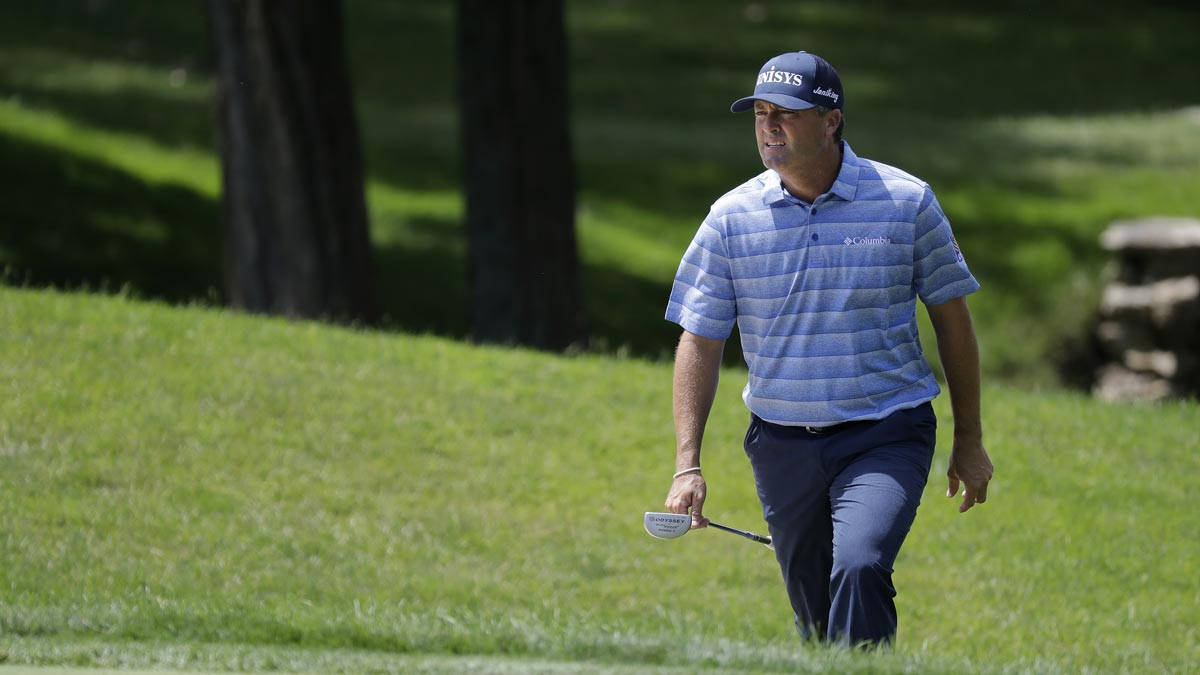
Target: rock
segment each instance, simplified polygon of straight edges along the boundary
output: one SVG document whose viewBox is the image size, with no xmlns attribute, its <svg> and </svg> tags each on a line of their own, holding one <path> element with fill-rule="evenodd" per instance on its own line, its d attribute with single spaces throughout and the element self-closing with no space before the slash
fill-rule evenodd
<svg viewBox="0 0 1200 675">
<path fill-rule="evenodd" d="M 1103 292 L 1099 317 L 1093 332 L 1095 351 L 1101 362 L 1094 372 L 1093 393 L 1104 400 L 1158 399 L 1170 396 L 1200 395 L 1200 220 L 1180 218 L 1150 218 L 1144 220 L 1115 222 L 1102 234 L 1101 243 L 1105 249 L 1115 252 L 1117 270 Z"/>
<path fill-rule="evenodd" d="M 1114 317 L 1126 314 L 1146 317 L 1158 330 L 1168 330 L 1171 324 L 1184 320 L 1192 313 L 1200 298 L 1200 277 L 1191 276 L 1173 278 L 1142 285 L 1133 286 L 1119 282 L 1110 283 L 1104 290 L 1101 306 L 1101 315 Z M 1142 322 L 1147 319 L 1134 319 Z"/>
<path fill-rule="evenodd" d="M 1160 400 L 1173 394 L 1170 382 L 1159 377 L 1135 372 L 1118 365 L 1108 365 L 1101 368 L 1098 373 L 1097 381 L 1093 388 L 1093 395 L 1103 400 L 1113 402 L 1132 400 Z"/>
<path fill-rule="evenodd" d="M 1150 351 L 1128 350 L 1123 355 L 1124 365 L 1130 370 L 1140 372 L 1148 372 L 1167 379 L 1173 378 L 1179 371 L 1179 359 L 1173 352 L 1165 351 Z"/>
<path fill-rule="evenodd" d="M 1101 244 L 1107 250 L 1114 251 L 1200 249 L 1200 220 L 1185 218 L 1155 217 L 1133 221 L 1118 221 L 1111 224 L 1101 236 Z"/>
</svg>

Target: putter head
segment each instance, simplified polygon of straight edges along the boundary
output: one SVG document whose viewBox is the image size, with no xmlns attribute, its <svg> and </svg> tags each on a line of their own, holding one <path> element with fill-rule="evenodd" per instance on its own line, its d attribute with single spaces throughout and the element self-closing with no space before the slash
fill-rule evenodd
<svg viewBox="0 0 1200 675">
<path fill-rule="evenodd" d="M 677 538 L 687 533 L 691 526 L 691 515 L 683 514 L 656 512 L 645 512 L 644 519 L 644 529 L 653 537 L 664 539 Z"/>
</svg>

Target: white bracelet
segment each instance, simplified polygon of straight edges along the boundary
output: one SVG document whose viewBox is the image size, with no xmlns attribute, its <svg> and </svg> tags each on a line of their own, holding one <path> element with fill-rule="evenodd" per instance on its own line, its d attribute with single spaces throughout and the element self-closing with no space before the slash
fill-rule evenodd
<svg viewBox="0 0 1200 675">
<path fill-rule="evenodd" d="M 676 479 L 683 475 L 693 472 L 699 473 L 702 467 L 696 466 L 676 472 L 673 476 L 673 479 Z"/>
</svg>

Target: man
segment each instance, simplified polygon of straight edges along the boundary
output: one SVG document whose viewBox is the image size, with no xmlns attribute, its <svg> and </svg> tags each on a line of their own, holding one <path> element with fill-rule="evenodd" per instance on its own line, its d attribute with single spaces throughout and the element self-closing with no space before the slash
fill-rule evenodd
<svg viewBox="0 0 1200 675">
<path fill-rule="evenodd" d="M 856 156 L 842 138 L 844 96 L 839 76 L 829 63 L 814 54 L 799 52 L 774 56 L 761 69 L 752 95 L 733 102 L 732 112 L 753 109 L 758 150 L 767 170 L 717 200 L 683 256 L 665 317 L 684 328 L 675 359 L 673 406 L 677 445 L 676 471 L 665 506 L 671 512 L 692 514 L 692 528 L 704 527 L 705 481 L 700 471 L 701 436 L 713 401 L 724 342 L 736 322 L 750 376 L 742 396 L 752 415 L 744 443 L 799 632 L 803 637 L 854 645 L 891 643 L 897 628 L 891 567 L 913 520 L 932 461 L 936 423 L 930 402 L 940 391 L 918 342 L 915 302 L 918 296 L 928 307 L 950 391 L 954 425 L 947 497 L 964 487 L 959 512 L 985 501 L 993 468 L 981 440 L 978 349 L 964 296 L 978 289 L 929 185 L 898 169 Z"/>
</svg>

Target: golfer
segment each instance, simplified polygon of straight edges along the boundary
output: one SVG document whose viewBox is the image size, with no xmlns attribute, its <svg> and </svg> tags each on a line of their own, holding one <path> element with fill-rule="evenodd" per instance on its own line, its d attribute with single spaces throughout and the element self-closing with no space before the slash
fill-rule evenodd
<svg viewBox="0 0 1200 675">
<path fill-rule="evenodd" d="M 930 401 L 940 393 L 917 336 L 916 299 L 928 306 L 950 394 L 955 430 L 948 471 L 950 497 L 963 488 L 960 513 L 985 500 L 993 468 L 982 443 L 978 349 L 965 297 L 978 289 L 932 190 L 925 182 L 896 168 L 857 156 L 843 139 L 845 95 L 836 69 L 815 54 L 796 52 L 773 57 L 760 69 L 752 95 L 733 102 L 732 112 L 753 110 L 756 145 L 766 170 L 718 199 L 700 226 L 677 271 L 665 317 L 684 329 L 674 358 L 673 407 L 676 436 L 676 472 L 665 505 L 670 512 L 692 514 L 692 528 L 704 527 L 706 485 L 700 469 L 701 438 L 714 397 L 724 344 L 736 322 L 749 378 L 742 397 L 751 413 L 744 444 L 799 631 L 802 637 L 851 645 L 889 644 L 898 630 L 891 567 L 915 516 L 934 453 L 936 421 Z"/>
</svg>

